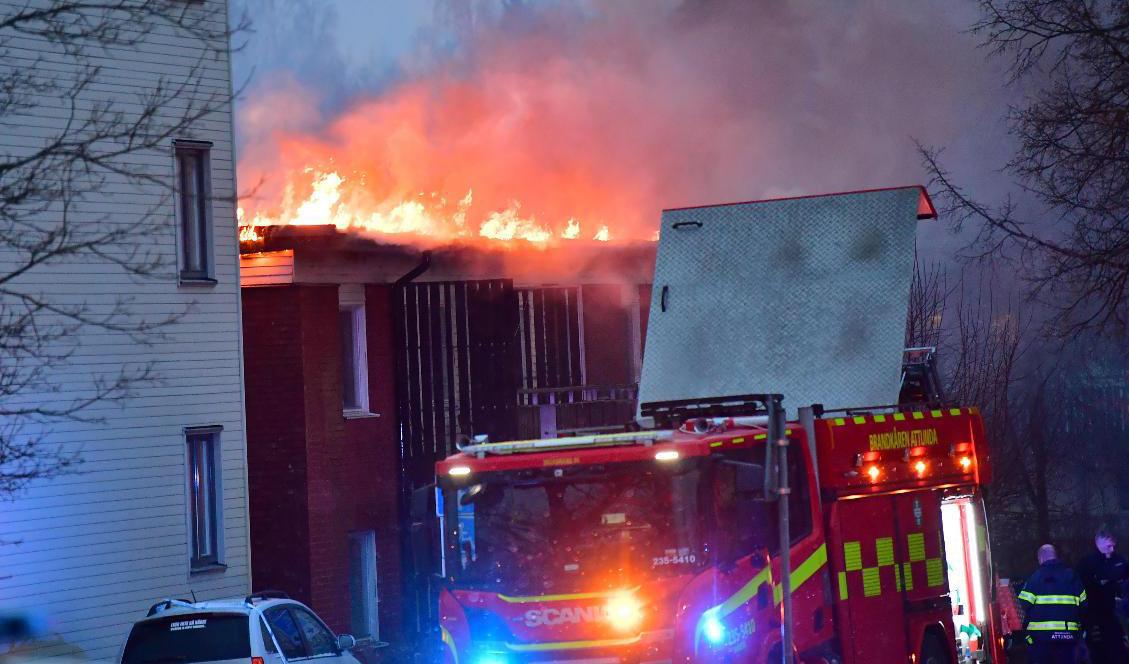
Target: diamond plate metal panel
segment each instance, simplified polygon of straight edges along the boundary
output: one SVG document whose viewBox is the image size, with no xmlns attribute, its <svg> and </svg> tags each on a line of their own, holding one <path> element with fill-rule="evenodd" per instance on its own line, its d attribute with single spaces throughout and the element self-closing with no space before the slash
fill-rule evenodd
<svg viewBox="0 0 1129 664">
<path fill-rule="evenodd" d="M 788 411 L 817 402 L 830 408 L 897 403 L 905 323 L 912 269 L 920 187 L 664 211 L 640 388 L 640 403 L 770 392 L 783 393 Z"/>
</svg>

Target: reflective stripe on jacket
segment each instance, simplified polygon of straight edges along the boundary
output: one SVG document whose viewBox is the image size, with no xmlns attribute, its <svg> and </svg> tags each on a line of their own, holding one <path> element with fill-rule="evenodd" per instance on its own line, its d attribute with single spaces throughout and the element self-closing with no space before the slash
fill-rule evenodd
<svg viewBox="0 0 1129 664">
<path fill-rule="evenodd" d="M 1025 601 L 1030 604 L 1044 604 L 1065 605 L 1080 606 L 1086 602 L 1086 591 L 1084 590 L 1078 595 L 1037 595 L 1025 590 L 1019 594 L 1019 599 Z"/>
<path fill-rule="evenodd" d="M 1030 631 L 1077 631 L 1081 629 L 1080 623 L 1067 621 L 1034 621 L 1029 622 L 1026 629 Z"/>
</svg>

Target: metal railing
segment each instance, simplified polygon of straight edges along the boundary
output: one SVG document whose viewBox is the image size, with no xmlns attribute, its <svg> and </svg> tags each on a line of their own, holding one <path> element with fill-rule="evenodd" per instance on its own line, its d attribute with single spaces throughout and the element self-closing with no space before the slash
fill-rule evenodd
<svg viewBox="0 0 1129 664">
<path fill-rule="evenodd" d="M 637 385 L 619 385 L 605 386 L 586 385 L 555 388 L 522 389 L 518 391 L 518 424 L 519 436 L 523 438 L 551 438 L 623 431 L 633 419 L 636 409 L 638 390 Z"/>
</svg>

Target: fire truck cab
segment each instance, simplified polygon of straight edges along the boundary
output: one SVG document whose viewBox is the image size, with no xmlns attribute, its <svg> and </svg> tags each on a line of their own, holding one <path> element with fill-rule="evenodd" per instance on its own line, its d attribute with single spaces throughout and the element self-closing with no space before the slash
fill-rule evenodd
<svg viewBox="0 0 1129 664">
<path fill-rule="evenodd" d="M 640 385 L 639 430 L 600 436 L 471 444 L 438 463 L 435 511 L 440 543 L 439 629 L 447 662 L 478 664 L 509 662 L 784 662 L 788 642 L 796 661 L 856 664 L 956 664 L 1001 661 L 1002 645 L 982 495 L 989 468 L 982 422 L 976 409 L 947 404 L 940 393 L 931 349 L 903 349 L 917 224 L 936 215 L 923 187 L 902 188 L 664 210 Z"/>
<path fill-rule="evenodd" d="M 589 662 L 780 662 L 781 580 L 778 510 L 764 495 L 767 431 L 755 398 L 746 397 L 723 418 L 701 408 L 672 429 L 586 437 L 471 445 L 438 464 L 443 586 L 439 600 L 440 632 L 448 662 L 584 661 Z M 989 661 L 999 659 L 984 513 L 979 488 L 987 470 L 980 417 L 973 408 L 824 413 L 787 425 L 791 571 L 795 655 L 800 662 L 879 663 Z"/>
</svg>

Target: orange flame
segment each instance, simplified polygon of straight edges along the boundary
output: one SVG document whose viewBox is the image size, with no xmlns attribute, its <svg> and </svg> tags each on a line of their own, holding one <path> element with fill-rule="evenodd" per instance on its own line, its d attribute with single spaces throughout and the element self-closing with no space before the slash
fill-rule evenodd
<svg viewBox="0 0 1129 664">
<path fill-rule="evenodd" d="M 536 244 L 546 244 L 554 241 L 587 239 L 603 242 L 611 241 L 608 224 L 598 224 L 586 237 L 582 222 L 572 216 L 559 226 L 539 221 L 537 215 L 523 213 L 520 200 L 511 200 L 505 208 L 491 210 L 475 225 L 468 225 L 467 217 L 475 199 L 472 189 L 453 204 L 438 192 L 424 193 L 402 200 L 393 199 L 376 202 L 370 200 L 363 174 L 353 183 L 335 171 L 322 172 L 309 167 L 302 169 L 303 177 L 292 177 L 283 191 L 279 213 L 256 212 L 241 232 L 240 241 L 257 241 L 261 239 L 253 227 L 272 225 L 318 225 L 331 224 L 342 230 L 392 236 L 397 235 L 422 236 L 434 242 L 472 241 L 476 238 L 505 242 L 521 240 Z M 303 198 L 296 192 L 308 188 Z"/>
<path fill-rule="evenodd" d="M 238 178 L 243 182 L 263 182 L 255 199 L 246 201 L 246 225 L 335 225 L 338 229 L 387 237 L 418 244 L 473 243 L 506 246 L 518 241 L 544 247 L 567 242 L 652 242 L 660 208 L 671 200 L 659 194 L 669 183 L 648 169 L 660 161 L 645 153 L 662 147 L 650 136 L 647 150 L 611 145 L 615 129 L 599 118 L 583 118 L 582 126 L 560 127 L 575 121 L 563 116 L 561 95 L 574 98 L 563 103 L 584 107 L 588 92 L 581 76 L 562 89 L 502 74 L 468 82 L 445 78 L 404 84 L 381 96 L 354 104 L 321 130 L 269 129 L 279 119 L 275 109 L 287 107 L 289 116 L 312 116 L 298 107 L 312 103 L 302 90 L 284 85 L 248 101 L 240 116 L 255 135 L 242 152 Z"/>
<path fill-rule="evenodd" d="M 238 238 L 240 243 L 249 242 L 259 242 L 263 239 L 254 226 L 239 226 L 239 234 Z"/>
</svg>

